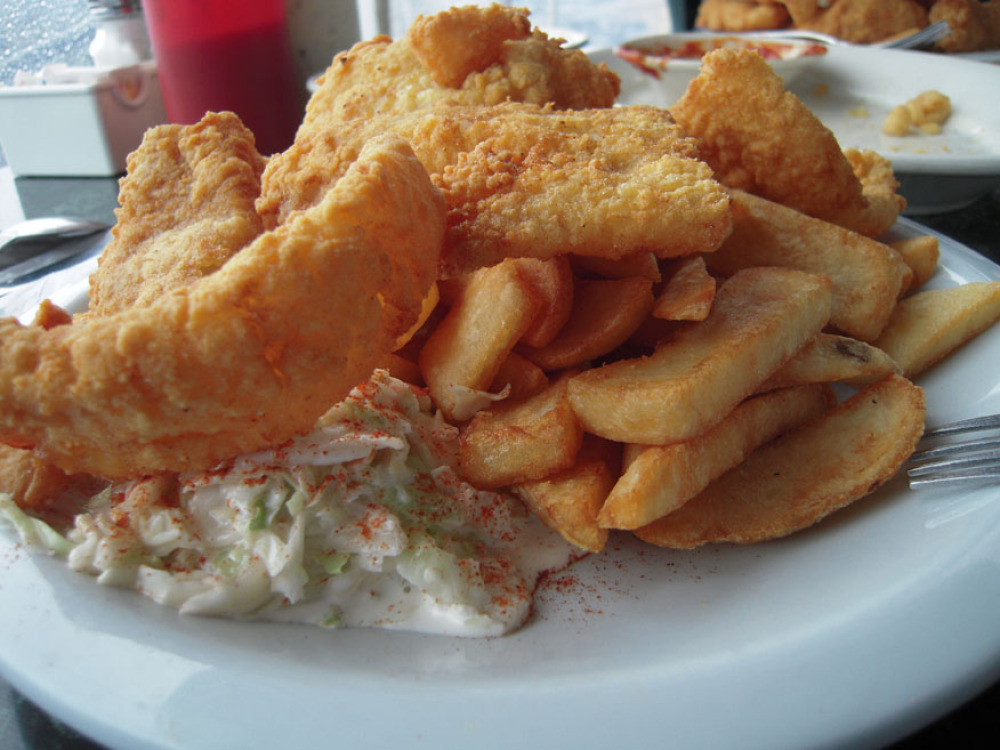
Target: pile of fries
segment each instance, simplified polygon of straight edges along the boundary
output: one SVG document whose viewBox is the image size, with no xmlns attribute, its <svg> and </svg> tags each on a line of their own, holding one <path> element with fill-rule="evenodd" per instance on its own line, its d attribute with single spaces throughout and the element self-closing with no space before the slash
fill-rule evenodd
<svg viewBox="0 0 1000 750">
<path fill-rule="evenodd" d="M 400 377 L 425 384 L 443 415 L 461 425 L 460 468 L 473 485 L 511 490 L 563 537 L 584 550 L 601 552 L 612 529 L 627 530 L 656 545 L 683 549 L 714 542 L 752 543 L 781 537 L 806 527 L 871 492 L 895 475 L 924 433 L 925 395 L 911 380 L 1000 318 L 1000 282 L 975 283 L 944 289 L 920 290 L 938 265 L 937 238 L 923 235 L 888 245 L 742 191 L 731 190 L 736 225 L 730 238 L 715 252 L 666 261 L 644 253 L 616 261 L 563 256 L 545 260 L 515 258 L 438 284 L 436 305 L 419 332 L 387 365 Z"/>
</svg>

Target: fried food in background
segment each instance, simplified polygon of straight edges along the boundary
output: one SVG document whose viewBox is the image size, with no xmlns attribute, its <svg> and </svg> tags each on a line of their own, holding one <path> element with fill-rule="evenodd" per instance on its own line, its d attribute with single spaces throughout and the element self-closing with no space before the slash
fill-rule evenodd
<svg viewBox="0 0 1000 750">
<path fill-rule="evenodd" d="M 316 419 L 367 377 L 420 315 L 423 301 L 434 283 L 444 226 L 444 206 L 422 167 L 403 140 L 389 136 L 369 142 L 354 165 L 317 205 L 276 230 L 262 234 L 221 269 L 148 305 L 47 330 L 8 319 L 0 321 L 0 440 L 14 447 L 31 448 L 39 459 L 67 471 L 124 479 L 158 472 L 206 469 L 240 454 L 275 445 L 311 428 Z"/>
<path fill-rule="evenodd" d="M 400 115 L 386 115 L 331 125 L 318 119 L 303 125 L 291 149 L 270 159 L 262 179 L 262 194 L 257 206 L 268 226 L 278 225 L 317 201 L 353 160 L 363 143 L 378 133 L 389 131 L 406 138 L 444 195 L 448 208 L 448 228 L 442 256 L 442 275 L 449 276 L 514 257 L 545 258 L 563 254 L 620 258 L 645 250 L 668 258 L 713 250 L 729 232 L 728 198 L 707 164 L 699 159 L 699 147 L 664 110 L 642 106 L 567 111 L 527 104 L 509 103 L 486 107 L 441 107 Z"/>
<path fill-rule="evenodd" d="M 785 28 L 791 20 L 788 11 L 778 0 L 702 0 L 698 8 L 695 24 L 696 28 L 724 31 L 739 32 Z"/>
<path fill-rule="evenodd" d="M 218 270 L 229 258 L 252 241 L 264 228 L 254 206 L 265 161 L 255 148 L 254 136 L 233 113 L 209 114 L 200 122 L 192 126 L 164 125 L 148 130 L 139 148 L 129 156 L 127 173 L 121 182 L 112 239 L 98 259 L 98 267 L 90 279 L 89 315 L 110 315 L 134 306 L 147 306 L 168 291 L 189 284 Z"/>
<path fill-rule="evenodd" d="M 611 107 L 620 90 L 620 79 L 604 65 L 594 65 L 582 51 L 563 49 L 560 42 L 531 27 L 526 10 L 495 5 L 487 8 L 471 7 L 456 8 L 430 17 L 420 16 L 402 38 L 395 41 L 384 35 L 360 43 L 336 56 L 319 81 L 319 89 L 308 102 L 303 128 L 327 130 L 329 121 L 344 121 L 389 112 L 402 113 L 439 105 L 488 105 L 511 101 L 541 104 L 550 103 L 559 108 Z"/>
<path fill-rule="evenodd" d="M 701 157 L 713 168 L 718 179 L 727 186 L 750 192 L 810 215 L 873 237 L 891 227 L 906 202 L 894 192 L 897 184 L 888 164 L 873 155 L 845 155 L 832 132 L 793 94 L 785 90 L 782 81 L 761 56 L 749 50 L 718 49 L 705 56 L 698 76 L 693 80 L 682 97 L 670 107 L 670 113 L 688 134 L 699 139 Z M 864 179 L 856 174 L 854 160 Z"/>
<path fill-rule="evenodd" d="M 1000 47 L 1000 2 L 996 0 L 985 2 L 978 0 L 937 0 L 931 8 L 929 14 L 929 22 L 947 21 L 951 27 L 951 33 L 937 44 L 938 48 L 947 52 L 970 52 Z"/>
<path fill-rule="evenodd" d="M 928 22 L 927 10 L 915 0 L 838 0 L 832 3 L 823 3 L 818 0 L 781 0 L 791 15 L 793 26 L 798 29 L 809 30 L 827 34 L 852 43 L 863 44 L 881 41 L 925 27 Z"/>
<path fill-rule="evenodd" d="M 948 21 L 952 32 L 934 45 L 934 49 L 944 52 L 972 52 L 1000 47 L 1000 0 L 849 0 L 777 0 L 773 2 L 746 0 L 702 0 L 695 23 L 696 28 L 721 32 L 760 31 L 790 28 L 821 32 L 855 44 L 877 43 L 914 32 L 938 21 Z"/>
</svg>

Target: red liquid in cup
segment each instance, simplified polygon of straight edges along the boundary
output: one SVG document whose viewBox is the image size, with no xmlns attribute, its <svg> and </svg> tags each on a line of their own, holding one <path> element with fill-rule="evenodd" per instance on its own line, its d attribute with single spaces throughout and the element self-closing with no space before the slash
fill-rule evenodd
<svg viewBox="0 0 1000 750">
<path fill-rule="evenodd" d="M 233 111 L 255 133 L 258 151 L 266 155 L 283 150 L 291 144 L 303 114 L 303 102 L 295 76 L 286 22 L 284 0 L 249 0 L 235 4 L 224 0 L 145 0 L 144 7 L 167 113 L 173 123 L 191 124 L 199 121 L 207 111 Z"/>
</svg>

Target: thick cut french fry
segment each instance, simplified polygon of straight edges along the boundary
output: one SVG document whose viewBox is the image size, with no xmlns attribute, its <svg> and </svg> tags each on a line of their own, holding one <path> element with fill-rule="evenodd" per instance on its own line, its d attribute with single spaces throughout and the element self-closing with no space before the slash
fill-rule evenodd
<svg viewBox="0 0 1000 750">
<path fill-rule="evenodd" d="M 757 449 L 741 464 L 717 479 L 677 510 L 636 531 L 641 539 L 663 547 L 688 548 L 715 542 L 754 543 L 779 538 L 808 527 L 875 490 L 894 475 L 909 456 L 923 434 L 925 415 L 924 391 L 900 376 L 891 375 L 848 399 L 819 418 Z"/>
<path fill-rule="evenodd" d="M 572 544 L 592 553 L 598 553 L 604 549 L 608 536 L 608 530 L 598 526 L 597 516 L 615 480 L 619 460 L 615 453 L 620 452 L 620 445 L 591 436 L 586 436 L 574 466 L 545 479 L 514 485 L 511 489 L 537 515 L 551 528 Z"/>
<path fill-rule="evenodd" d="M 770 439 L 831 407 L 835 401 L 831 390 L 823 386 L 802 386 L 773 392 L 748 399 L 708 432 L 684 442 L 663 446 L 627 446 L 628 464 L 598 517 L 602 525 L 611 528 L 634 529 L 678 508 L 716 477 L 743 460 L 750 451 Z"/>
<path fill-rule="evenodd" d="M 909 286 L 909 291 L 920 287 L 930 279 L 938 265 L 940 251 L 938 239 L 931 235 L 921 235 L 900 240 L 890 243 L 891 247 L 898 252 L 904 261 L 914 273 Z"/>
<path fill-rule="evenodd" d="M 842 382 L 857 387 L 864 387 L 890 374 L 899 373 L 899 367 L 893 359 L 876 346 L 851 338 L 833 334 L 821 333 L 765 381 L 759 390 L 763 392 L 772 389 L 812 383 L 827 383 Z"/>
<path fill-rule="evenodd" d="M 706 318 L 711 308 L 717 286 L 716 279 L 708 273 L 704 257 L 699 255 L 681 259 L 671 262 L 666 280 L 656 299 L 652 312 L 653 317 L 665 320 L 684 321 L 701 321 Z"/>
<path fill-rule="evenodd" d="M 873 341 L 885 325 L 898 298 L 908 288 L 913 273 L 898 253 L 883 243 L 741 191 L 732 190 L 733 231 L 721 248 L 704 257 L 712 274 L 730 275 L 745 267 L 780 266 L 828 276 L 833 284 L 833 302 L 830 324 L 844 333 L 865 341 Z"/>
<path fill-rule="evenodd" d="M 569 259 L 564 255 L 544 260 L 525 258 L 516 261 L 523 276 L 533 287 L 538 295 L 540 303 L 536 318 L 522 337 L 521 341 L 527 345 L 537 347 L 545 346 L 555 338 L 568 320 L 573 306 L 574 296 L 574 283 L 573 274 Z"/>
<path fill-rule="evenodd" d="M 713 480 L 741 462 L 760 445 L 830 409 L 837 401 L 830 387 L 815 385 L 779 390 L 751 398 L 739 405 L 724 419 L 705 433 L 686 441 L 663 446 L 645 446 L 629 458 L 630 462 L 610 493 L 598 516 L 601 527 L 634 530 L 676 510 L 702 490 Z"/>
<path fill-rule="evenodd" d="M 893 358 L 905 376 L 912 378 L 922 373 L 1000 319 L 1000 281 L 970 283 L 951 288 L 920 291 L 902 300 L 897 306 L 887 326 L 875 344 Z"/>
<path fill-rule="evenodd" d="M 562 378 L 533 396 L 520 401 L 501 402 L 476 414 L 461 430 L 459 445 L 459 466 L 464 477 L 475 486 L 493 488 L 540 479 L 572 466 L 576 459 L 583 436 L 582 428 L 568 402 L 566 378 Z"/>
<path fill-rule="evenodd" d="M 547 346 L 539 348 L 519 346 L 517 351 L 546 371 L 562 370 L 585 363 L 612 351 L 625 342 L 648 316 L 653 305 L 652 282 L 645 278 L 576 280 L 573 307 L 569 319 L 557 337 Z"/>
<path fill-rule="evenodd" d="M 487 389 L 514 346 L 537 316 L 540 302 L 534 287 L 523 275 L 516 260 L 507 260 L 495 266 L 475 272 L 452 305 L 450 310 L 427 340 L 420 352 L 418 362 L 422 375 L 435 403 L 450 420 L 462 421 L 470 417 L 468 393 Z"/>
<path fill-rule="evenodd" d="M 708 430 L 754 391 L 773 372 L 813 338 L 827 323 L 830 311 L 830 285 L 827 278 L 783 268 L 760 268 L 743 270 L 721 284 L 710 315 L 704 322 L 692 323 L 665 342 L 649 357 L 623 360 L 576 375 L 569 380 L 569 400 L 588 432 L 621 442 L 665 444 L 689 439 Z"/>
</svg>

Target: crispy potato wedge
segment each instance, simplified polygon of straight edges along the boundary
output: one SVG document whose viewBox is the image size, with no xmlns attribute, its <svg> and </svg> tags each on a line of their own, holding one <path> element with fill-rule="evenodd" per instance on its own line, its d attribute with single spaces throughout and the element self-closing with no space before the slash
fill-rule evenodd
<svg viewBox="0 0 1000 750">
<path fill-rule="evenodd" d="M 424 344 L 418 359 L 420 370 L 435 403 L 450 420 L 463 421 L 471 416 L 475 401 L 467 398 L 468 391 L 482 391 L 488 388 L 513 347 L 537 317 L 541 302 L 533 284 L 523 275 L 518 261 L 508 260 L 495 266 L 479 270 L 473 274 L 446 315 Z"/>
<path fill-rule="evenodd" d="M 489 389 L 493 393 L 499 393 L 509 389 L 506 396 L 513 400 L 521 399 L 536 394 L 545 388 L 549 382 L 548 377 L 541 368 L 515 352 L 511 352 L 502 364 Z"/>
<path fill-rule="evenodd" d="M 639 277 L 646 278 L 655 283 L 661 281 L 661 273 L 657 257 L 651 252 L 643 252 L 617 259 L 582 256 L 575 255 L 571 256 L 571 263 L 575 273 L 582 277 L 623 278 Z"/>
<path fill-rule="evenodd" d="M 778 390 L 746 400 L 720 422 L 703 434 L 686 441 L 662 446 L 645 446 L 629 457 L 629 464 L 615 484 L 597 517 L 601 527 L 634 530 L 674 511 L 705 488 L 710 482 L 741 462 L 756 448 L 783 433 L 825 412 L 836 403 L 836 398 L 829 386 L 813 385 Z"/>
<path fill-rule="evenodd" d="M 553 341 L 544 347 L 519 346 L 517 351 L 547 372 L 578 366 L 612 351 L 625 342 L 648 316 L 653 305 L 652 283 L 649 279 L 635 277 L 624 279 L 580 279 L 576 280 L 572 312 L 566 324 Z"/>
<path fill-rule="evenodd" d="M 731 235 L 719 250 L 705 256 L 710 272 L 717 275 L 730 275 L 743 268 L 765 266 L 780 266 L 828 276 L 833 284 L 833 304 L 830 323 L 841 332 L 865 341 L 873 341 L 885 326 L 901 293 L 909 288 L 912 272 L 898 253 L 883 243 L 741 191 L 732 190 L 734 228 Z"/>
<path fill-rule="evenodd" d="M 574 279 L 569 259 L 564 255 L 544 260 L 528 258 L 518 259 L 516 262 L 523 276 L 533 287 L 538 295 L 540 302 L 536 318 L 520 340 L 528 346 L 541 347 L 550 343 L 557 335 L 569 319 L 573 307 L 574 297 Z"/>
<path fill-rule="evenodd" d="M 863 387 L 879 380 L 889 374 L 899 373 L 900 369 L 894 360 L 878 347 L 852 338 L 833 334 L 821 333 L 765 381 L 760 391 L 806 384 L 843 382 L 856 387 Z"/>
<path fill-rule="evenodd" d="M 886 352 L 899 366 L 904 376 L 912 378 L 925 371 L 1000 319 L 1000 281 L 970 283 L 950 288 L 920 291 L 902 300 L 897 306 L 887 326 L 874 344 Z"/>
<path fill-rule="evenodd" d="M 833 512 L 865 496 L 893 477 L 914 449 L 924 431 L 925 407 L 923 391 L 902 377 L 893 374 L 848 399 L 820 417 L 754 451 L 743 463 L 721 476 L 677 510 L 636 531 L 641 539 L 663 547 L 690 548 L 715 542 L 754 543 L 779 538 L 811 526 Z"/>
<path fill-rule="evenodd" d="M 831 301 L 829 281 L 823 277 L 783 268 L 760 268 L 743 270 L 721 284 L 710 315 L 704 322 L 692 323 L 659 346 L 651 356 L 623 360 L 576 375 L 569 380 L 569 400 L 587 431 L 620 442 L 664 444 L 685 440 L 709 430 L 754 391 L 773 372 L 817 334 L 828 321 Z"/>
<path fill-rule="evenodd" d="M 553 383 L 537 394 L 519 401 L 504 401 L 480 412 L 460 430 L 459 451 L 459 465 L 463 476 L 473 485 L 484 488 L 493 488 L 540 479 L 572 466 L 576 459 L 582 441 L 583 431 L 568 401 L 567 382 L 564 378 Z"/>
<path fill-rule="evenodd" d="M 906 264 L 911 268 L 913 275 L 909 287 L 910 291 L 917 289 L 927 282 L 933 274 L 937 267 L 940 254 L 939 240 L 931 235 L 921 235 L 900 240 L 890 243 L 891 247 L 898 252 Z"/>
<path fill-rule="evenodd" d="M 597 524 L 597 516 L 617 476 L 618 459 L 615 453 L 620 451 L 620 445 L 591 436 L 586 436 L 574 466 L 544 479 L 514 485 L 511 489 L 543 522 L 573 545 L 593 553 L 599 553 L 604 549 L 609 532 Z"/>
<path fill-rule="evenodd" d="M 699 255 L 676 260 L 669 265 L 665 283 L 656 298 L 652 312 L 653 317 L 666 320 L 685 321 L 702 321 L 708 316 L 717 287 L 716 279 L 708 273 L 704 257 Z"/>
</svg>

